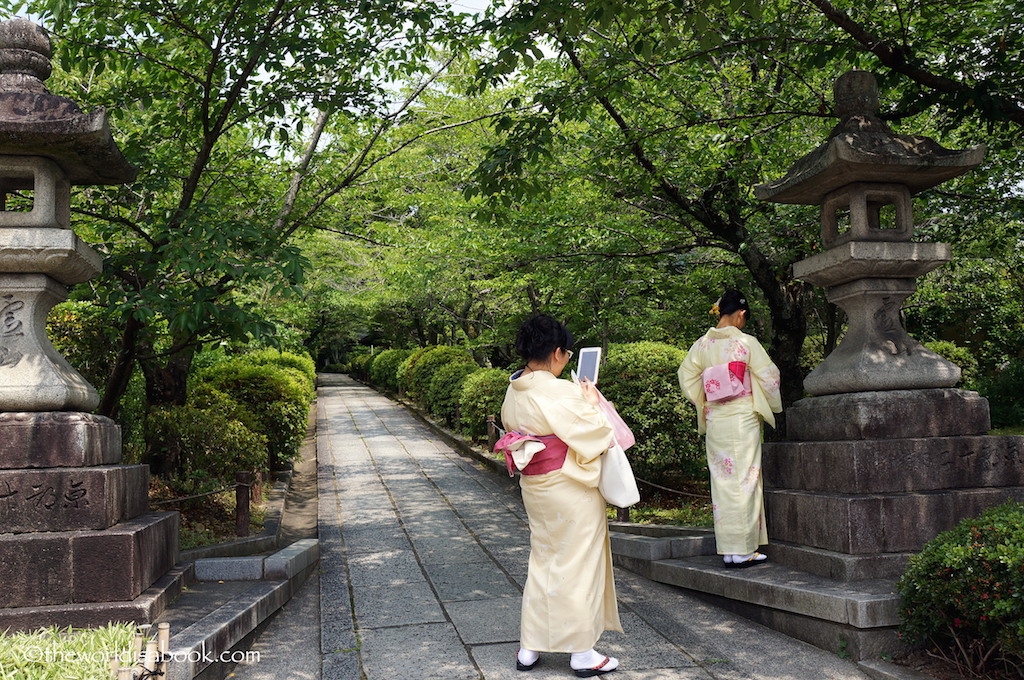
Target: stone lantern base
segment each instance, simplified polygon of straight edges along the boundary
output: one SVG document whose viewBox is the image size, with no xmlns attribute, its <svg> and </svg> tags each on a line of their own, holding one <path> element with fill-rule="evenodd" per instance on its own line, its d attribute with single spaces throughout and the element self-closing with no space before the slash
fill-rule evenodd
<svg viewBox="0 0 1024 680">
<path fill-rule="evenodd" d="M 0 412 L 0 528 L 0 584 L 0 629 L 27 629 L 52 625 L 83 627 L 117 621 L 151 622 L 181 587 L 180 573 L 172 571 L 178 555 L 178 512 L 148 512 L 148 468 L 143 465 L 121 465 L 120 429 L 108 418 L 77 412 Z"/>
</svg>

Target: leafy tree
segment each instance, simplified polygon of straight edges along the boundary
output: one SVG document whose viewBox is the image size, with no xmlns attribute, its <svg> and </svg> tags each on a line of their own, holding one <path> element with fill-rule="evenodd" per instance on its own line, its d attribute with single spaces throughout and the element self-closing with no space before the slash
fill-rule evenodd
<svg viewBox="0 0 1024 680">
<path fill-rule="evenodd" d="M 138 360 L 146 376 L 148 400 L 152 405 L 184 403 L 190 361 L 200 343 L 214 339 L 264 336 L 274 331 L 261 306 L 239 292 L 251 286 L 268 286 L 274 295 L 284 295 L 302 282 L 304 259 L 289 239 L 333 196 L 353 183 L 387 151 L 376 150 L 381 131 L 394 125 L 404 107 L 394 105 L 388 82 L 426 72 L 432 64 L 428 50 L 439 22 L 454 20 L 440 2 L 271 0 L 252 3 L 199 1 L 142 4 L 122 1 L 31 0 L 23 5 L 33 15 L 53 18 L 57 71 L 49 86 L 87 106 L 104 105 L 109 111 L 116 136 L 127 157 L 142 170 L 138 182 L 128 187 L 83 190 L 75 204 L 76 228 L 106 256 L 105 273 L 96 291 L 121 330 L 118 358 L 107 382 L 101 412 L 112 412 Z M 306 185 L 331 120 L 335 129 L 350 128 L 360 144 L 334 150 L 349 161 L 344 173 L 330 184 Z"/>
</svg>

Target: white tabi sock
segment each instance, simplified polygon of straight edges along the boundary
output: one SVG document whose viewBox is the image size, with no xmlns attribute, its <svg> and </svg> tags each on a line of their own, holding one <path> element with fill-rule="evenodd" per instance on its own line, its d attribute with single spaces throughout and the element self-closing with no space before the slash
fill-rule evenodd
<svg viewBox="0 0 1024 680">
<path fill-rule="evenodd" d="M 574 670 L 581 670 L 590 669 L 596 667 L 605 659 L 605 655 L 600 654 L 592 648 L 590 650 L 580 653 L 572 653 L 570 661 L 570 667 Z M 612 657 L 608 657 L 608 663 L 601 669 L 605 671 L 610 671 L 618 667 L 618 660 Z"/>
<path fill-rule="evenodd" d="M 520 648 L 517 654 L 517 659 L 523 666 L 531 666 L 539 659 L 539 653 L 535 651 Z"/>
</svg>

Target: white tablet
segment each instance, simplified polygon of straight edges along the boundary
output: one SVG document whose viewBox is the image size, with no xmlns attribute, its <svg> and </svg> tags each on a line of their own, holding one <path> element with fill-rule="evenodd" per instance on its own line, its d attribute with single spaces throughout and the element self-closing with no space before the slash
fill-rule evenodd
<svg viewBox="0 0 1024 680">
<path fill-rule="evenodd" d="M 578 355 L 577 374 L 580 379 L 587 377 L 592 383 L 597 384 L 602 351 L 601 347 L 585 347 L 580 350 Z"/>
</svg>

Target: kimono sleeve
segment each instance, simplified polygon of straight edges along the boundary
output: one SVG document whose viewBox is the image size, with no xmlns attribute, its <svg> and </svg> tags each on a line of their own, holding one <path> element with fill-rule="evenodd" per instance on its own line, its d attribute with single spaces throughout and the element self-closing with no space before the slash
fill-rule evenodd
<svg viewBox="0 0 1024 680">
<path fill-rule="evenodd" d="M 579 387 L 568 382 L 560 391 L 557 400 L 552 403 L 547 418 L 553 433 L 568 445 L 571 458 L 563 468 L 563 473 L 590 487 L 596 487 L 599 481 L 601 466 L 601 455 L 611 446 L 613 439 L 613 428 L 604 415 L 600 411 L 585 400 Z"/>
<path fill-rule="evenodd" d="M 783 411 L 780 388 L 780 372 L 759 342 L 749 335 L 749 340 L 747 344 L 750 352 L 749 367 L 755 409 L 770 426 L 775 427 L 774 413 Z"/>
<path fill-rule="evenodd" d="M 679 384 L 686 398 L 694 404 L 697 410 L 698 420 L 698 433 L 704 434 L 706 430 L 705 412 L 705 396 L 702 377 L 704 369 L 703 361 L 697 347 L 698 343 L 695 343 L 688 352 L 680 366 L 678 372 Z"/>
</svg>

